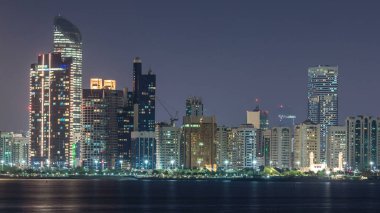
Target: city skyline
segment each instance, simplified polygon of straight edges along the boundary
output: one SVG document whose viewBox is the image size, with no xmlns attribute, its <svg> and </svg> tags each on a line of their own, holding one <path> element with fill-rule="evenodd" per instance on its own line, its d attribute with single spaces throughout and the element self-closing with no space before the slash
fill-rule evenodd
<svg viewBox="0 0 380 213">
<path fill-rule="evenodd" d="M 275 124 L 277 105 L 291 106 L 297 117 L 297 124 L 307 118 L 307 100 L 306 93 L 307 71 L 308 67 L 321 64 L 338 65 L 340 70 L 339 115 L 341 125 L 347 116 L 353 116 L 361 114 L 378 116 L 376 100 L 373 99 L 376 86 L 376 76 L 374 72 L 378 67 L 375 54 L 380 46 L 377 36 L 380 32 L 372 30 L 371 26 L 377 22 L 375 12 L 370 5 L 358 6 L 366 16 L 354 15 L 348 18 L 355 5 L 349 2 L 331 3 L 325 9 L 328 17 L 313 17 L 323 4 L 316 4 L 309 6 L 300 3 L 300 7 L 313 8 L 309 14 L 299 11 L 292 15 L 275 10 L 267 14 L 250 12 L 249 9 L 265 8 L 271 7 L 270 3 L 243 3 L 236 5 L 226 2 L 215 4 L 194 2 L 187 5 L 188 10 L 183 6 L 172 12 L 180 16 L 176 21 L 156 12 L 166 5 L 153 3 L 158 8 L 146 8 L 146 3 L 120 2 L 105 6 L 105 15 L 98 17 L 96 13 L 103 5 L 97 2 L 90 6 L 79 2 L 77 10 L 65 6 L 48 3 L 44 6 L 51 9 L 42 13 L 41 17 L 27 17 L 30 12 L 25 11 L 29 6 L 37 9 L 40 3 L 35 2 L 22 4 L 3 1 L 1 5 L 1 28 L 9 30 L 0 32 L 5 43 L 0 53 L 4 66 L 0 72 L 5 80 L 0 87 L 0 94 L 6 102 L 2 104 L 0 118 L 0 129 L 5 130 L 27 130 L 28 106 L 27 70 L 38 54 L 52 51 L 52 18 L 59 13 L 75 23 L 82 31 L 84 47 L 83 88 L 89 88 L 88 84 L 90 77 L 101 77 L 111 79 L 118 79 L 118 90 L 125 86 L 132 89 L 132 61 L 135 56 L 140 56 L 145 63 L 144 73 L 151 67 L 157 77 L 157 95 L 169 108 L 172 112 L 177 111 L 184 115 L 185 101 L 188 96 L 201 96 L 207 106 L 204 110 L 206 115 L 216 115 L 219 125 L 238 126 L 245 121 L 245 111 L 255 109 L 255 98 L 261 98 L 260 108 L 269 110 L 271 124 Z M 169 116 L 158 103 L 156 121 L 169 121 Z M 309 33 L 301 34 L 295 39 L 290 37 L 300 31 L 290 32 L 298 25 L 308 28 Z M 135 11 L 127 16 L 124 10 L 148 10 L 150 15 L 141 17 Z M 328 13 L 339 7 L 344 8 L 338 13 L 346 19 Z M 156 23 L 163 24 L 161 30 L 153 26 L 156 17 Z M 326 36 L 314 27 L 319 27 L 328 31 Z M 305 21 L 289 22 L 301 17 L 309 18 Z M 81 16 L 80 10 L 93 12 L 85 16 Z M 258 31 L 252 31 L 248 28 L 249 24 L 257 27 Z M 341 36 L 353 30 L 348 39 Z M 27 28 L 32 23 L 38 23 L 36 28 Z M 228 7 L 232 5 L 231 12 L 224 15 Z M 13 19 L 7 9 L 18 16 Z M 282 38 L 274 34 L 283 30 Z M 281 28 L 278 22 L 286 24 L 287 28 Z M 294 47 L 296 51 L 288 53 L 289 47 Z M 297 1 L 283 5 L 288 8 Z M 215 8 L 209 15 L 206 11 L 210 8 Z M 235 17 L 233 11 L 243 11 Z M 280 20 L 281 15 L 287 15 L 285 20 Z M 125 21 L 122 26 L 118 19 Z M 23 40 L 17 40 L 18 36 L 22 36 Z M 116 24 L 108 24 L 115 20 Z M 112 35 L 115 39 L 109 40 Z M 189 19 L 183 23 L 177 23 Z M 372 76 L 364 78 L 360 76 Z"/>
</svg>

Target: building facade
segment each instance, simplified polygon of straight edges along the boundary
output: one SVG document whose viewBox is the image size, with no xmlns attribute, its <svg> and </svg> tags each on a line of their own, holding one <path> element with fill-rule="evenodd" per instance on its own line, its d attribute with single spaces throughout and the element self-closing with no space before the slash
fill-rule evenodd
<svg viewBox="0 0 380 213">
<path fill-rule="evenodd" d="M 69 99 L 70 103 L 69 108 L 70 111 L 69 116 L 69 141 L 67 149 L 74 150 L 79 150 L 81 134 L 81 112 L 82 90 L 82 37 L 78 28 L 69 21 L 61 16 L 57 16 L 54 20 L 54 30 L 53 34 L 54 42 L 54 52 L 59 52 L 64 60 L 71 59 L 70 70 Z M 68 158 L 69 166 L 76 167 L 80 160 L 78 155 L 79 151 L 70 151 Z"/>
<path fill-rule="evenodd" d="M 243 124 L 236 129 L 236 133 L 233 140 L 234 140 L 233 144 L 232 157 L 231 167 L 235 169 L 250 168 L 257 168 L 256 149 L 256 130 L 253 125 L 249 124 Z"/>
<path fill-rule="evenodd" d="M 328 130 L 329 126 L 338 126 L 338 67 L 330 66 L 317 66 L 315 67 L 310 67 L 308 70 L 308 83 L 307 87 L 308 91 L 308 119 L 317 124 L 320 124 L 320 129 L 321 151 L 320 156 L 321 160 L 325 162 L 326 158 L 326 145 Z"/>
<path fill-rule="evenodd" d="M 271 166 L 272 166 L 284 169 L 292 167 L 291 162 L 291 155 L 292 151 L 291 150 L 292 132 L 291 128 L 287 127 L 273 127 L 271 130 L 270 156 Z"/>
<path fill-rule="evenodd" d="M 149 131 L 135 131 L 131 133 L 131 137 L 132 143 L 131 142 L 132 158 L 132 168 L 137 169 L 155 169 L 156 167 L 156 149 L 155 132 Z"/>
<path fill-rule="evenodd" d="M 4 165 L 21 167 L 22 168 L 28 166 L 29 143 L 29 139 L 26 135 L 10 132 L 0 132 L 0 161 Z"/>
<path fill-rule="evenodd" d="M 156 155 L 157 160 L 156 169 L 171 169 L 180 168 L 181 164 L 180 159 L 180 147 L 181 133 L 181 129 L 172 125 L 165 123 L 158 123 L 156 126 L 156 135 L 157 153 L 157 157 Z"/>
<path fill-rule="evenodd" d="M 231 162 L 232 158 L 232 145 L 234 137 L 233 131 L 233 128 L 228 127 L 224 126 L 221 126 L 217 127 L 216 139 L 217 151 L 217 163 L 218 167 L 228 168 L 228 166 Z"/>
<path fill-rule="evenodd" d="M 42 54 L 38 56 L 38 63 L 32 64 L 30 72 L 29 120 L 30 142 L 30 162 L 32 166 L 38 167 L 47 165 L 60 168 L 69 167 L 71 156 L 75 156 L 76 149 L 70 145 L 70 97 L 70 92 L 71 60 L 62 58 L 60 53 L 50 53 L 48 54 Z"/>
<path fill-rule="evenodd" d="M 379 164 L 379 152 L 378 150 L 379 146 L 380 134 L 379 130 L 380 118 L 378 117 L 366 116 L 360 115 L 358 116 L 348 117 L 346 120 L 347 146 L 347 150 L 348 168 L 351 170 L 360 170 L 358 171 L 370 170 L 374 168 L 378 168 Z"/>
<path fill-rule="evenodd" d="M 346 169 L 342 167 L 347 164 L 347 142 L 346 127 L 344 126 L 330 126 L 328 129 L 327 151 L 327 166 L 331 169 L 336 169 L 341 170 Z"/>
<path fill-rule="evenodd" d="M 91 86 L 92 89 L 83 89 L 82 114 L 82 131 L 81 158 L 82 164 L 85 168 L 96 169 L 103 168 L 114 169 L 119 162 L 118 149 L 118 110 L 122 107 L 123 101 L 123 91 L 117 90 L 111 87 L 103 86 L 103 88 L 97 89 Z"/>
<path fill-rule="evenodd" d="M 321 164 L 320 155 L 320 125 L 316 124 L 309 120 L 307 120 L 300 124 L 295 126 L 294 131 L 294 163 L 293 168 L 303 168 L 310 167 L 311 164 Z M 314 162 L 310 162 L 310 155 L 313 155 Z"/>
</svg>

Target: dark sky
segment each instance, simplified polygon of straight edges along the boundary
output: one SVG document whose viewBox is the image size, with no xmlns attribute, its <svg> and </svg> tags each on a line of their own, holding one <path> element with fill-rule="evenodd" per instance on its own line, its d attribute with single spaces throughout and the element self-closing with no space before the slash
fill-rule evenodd
<svg viewBox="0 0 380 213">
<path fill-rule="evenodd" d="M 28 81 L 30 64 L 36 62 L 38 53 L 52 51 L 53 17 L 59 13 L 78 26 L 82 33 L 84 44 L 84 88 L 88 87 L 89 77 L 100 77 L 117 80 L 118 87 L 131 87 L 132 65 L 133 56 L 141 56 L 145 71 L 150 67 L 157 75 L 157 95 L 173 114 L 177 110 L 183 116 L 185 99 L 191 95 L 202 96 L 207 114 L 215 114 L 219 124 L 238 125 L 245 122 L 245 110 L 255 108 L 255 97 L 261 98 L 261 107 L 270 111 L 273 124 L 280 103 L 291 107 L 301 122 L 306 118 L 306 100 L 307 67 L 322 64 L 338 65 L 340 73 L 339 109 L 341 122 L 349 115 L 364 114 L 379 115 L 380 45 L 380 2 L 375 0 L 371 1 L 329 0 L 307 1 L 280 1 L 197 0 L 185 1 L 172 0 L 152 1 L 139 0 L 101 1 L 9 0 L 0 0 L 0 72 L 1 76 L 0 91 L 0 130 L 27 130 L 28 122 Z M 157 121 L 169 120 L 168 115 L 157 102 Z"/>
</svg>

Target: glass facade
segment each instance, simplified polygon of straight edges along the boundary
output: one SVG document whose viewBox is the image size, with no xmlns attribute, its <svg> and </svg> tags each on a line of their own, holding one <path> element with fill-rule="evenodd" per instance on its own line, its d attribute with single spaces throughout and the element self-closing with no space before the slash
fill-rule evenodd
<svg viewBox="0 0 380 213">
<path fill-rule="evenodd" d="M 62 59 L 60 53 L 52 53 L 48 54 L 43 54 L 38 56 L 38 63 L 32 65 L 30 72 L 30 121 L 29 125 L 30 129 L 30 157 L 31 165 L 37 167 L 46 165 L 61 168 L 69 166 L 69 161 L 72 150 L 70 148 L 70 91 L 71 59 Z"/>
<path fill-rule="evenodd" d="M 69 21 L 64 18 L 60 16 L 56 16 L 54 20 L 54 33 L 53 31 L 54 39 L 54 52 L 60 52 L 63 59 L 70 58 L 72 59 L 70 78 L 70 139 L 69 148 L 74 150 L 77 145 L 79 148 L 81 133 L 81 112 L 82 90 L 82 37 L 80 32 L 78 28 Z M 74 166 L 74 167 L 78 165 L 79 156 L 77 156 L 75 150 L 70 152 L 69 160 L 70 166 Z"/>
<path fill-rule="evenodd" d="M 320 156 L 322 161 L 326 161 L 326 145 L 328 130 L 328 126 L 334 126 L 338 125 L 338 67 L 330 66 L 319 66 L 315 67 L 310 67 L 308 70 L 308 119 L 315 123 L 320 124 L 320 128 L 321 152 Z"/>
</svg>

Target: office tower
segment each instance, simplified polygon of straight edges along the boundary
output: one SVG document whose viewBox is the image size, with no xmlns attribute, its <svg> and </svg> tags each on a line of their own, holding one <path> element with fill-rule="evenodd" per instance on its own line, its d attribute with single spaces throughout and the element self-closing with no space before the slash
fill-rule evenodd
<svg viewBox="0 0 380 213">
<path fill-rule="evenodd" d="M 134 106 L 134 131 L 155 131 L 155 100 L 156 80 L 156 76 L 150 69 L 147 74 L 142 74 L 142 63 L 140 58 L 136 57 L 133 62 L 133 84 Z"/>
<path fill-rule="evenodd" d="M 373 167 L 378 168 L 379 164 L 378 151 L 380 136 L 379 128 L 380 122 L 380 118 L 378 117 L 366 116 L 361 115 L 357 116 L 349 117 L 346 119 L 347 148 L 348 162 L 348 166 L 350 170 L 358 170 L 363 171 L 372 169 Z"/>
<path fill-rule="evenodd" d="M 287 127 L 273 127 L 271 130 L 270 151 L 270 156 L 271 166 L 277 167 L 282 169 L 291 167 L 291 149 L 292 133 L 291 128 Z"/>
<path fill-rule="evenodd" d="M 131 138 L 132 164 L 132 168 L 139 169 L 155 169 L 156 167 L 156 149 L 155 132 L 149 131 L 133 131 L 131 134 Z"/>
<path fill-rule="evenodd" d="M 216 139 L 217 153 L 217 163 L 218 167 L 228 167 L 231 161 L 231 149 L 233 137 L 234 137 L 232 129 L 234 129 L 224 126 L 221 126 L 217 127 Z"/>
<path fill-rule="evenodd" d="M 318 66 L 316 67 L 310 67 L 308 70 L 308 119 L 315 123 L 320 124 L 320 128 L 321 150 L 320 156 L 322 161 L 326 161 L 326 144 L 327 138 L 328 126 L 338 126 L 338 67 L 328 66 Z"/>
<path fill-rule="evenodd" d="M 328 129 L 327 151 L 327 165 L 330 169 L 334 169 L 343 170 L 345 165 L 347 162 L 347 142 L 346 127 L 344 126 L 329 126 Z"/>
<path fill-rule="evenodd" d="M 216 151 L 215 136 L 217 128 L 216 121 L 214 116 L 204 116 L 202 111 L 198 111 L 203 114 L 196 114 L 192 113 L 183 117 L 183 149 L 184 153 L 183 158 L 184 162 L 183 163 L 185 168 L 203 168 L 205 167 L 211 170 L 216 170 Z M 190 100 L 194 97 L 192 97 L 186 100 L 186 105 Z"/>
<path fill-rule="evenodd" d="M 293 167 L 298 168 L 302 168 L 309 167 L 311 163 L 314 164 L 320 164 L 320 125 L 316 124 L 309 120 L 307 120 L 300 124 L 295 126 L 294 139 L 294 163 Z M 314 157 L 314 162 L 310 162 L 310 158 L 311 152 Z"/>
<path fill-rule="evenodd" d="M 123 168 L 128 168 L 128 169 L 132 168 L 131 165 L 131 134 L 134 129 L 134 111 L 133 92 L 128 91 L 128 89 L 124 87 L 123 94 L 124 95 L 123 102 L 123 106 L 118 109 L 118 154 L 119 162 L 121 162 L 120 166 L 123 166 Z"/>
<path fill-rule="evenodd" d="M 70 166 L 70 156 L 75 156 L 74 152 L 76 152 L 75 147 L 70 146 L 70 92 L 71 60 L 62 58 L 60 53 L 50 53 L 48 54 L 42 54 L 38 56 L 38 63 L 31 65 L 30 76 L 30 92 L 29 105 L 30 109 L 29 118 L 30 144 L 30 159 L 31 165 L 36 167 L 48 165 L 61 168 Z"/>
<path fill-rule="evenodd" d="M 256 130 L 253 125 L 249 124 L 244 124 L 239 126 L 236 130 L 236 132 L 233 143 L 232 158 L 231 167 L 235 169 L 248 168 L 257 168 L 256 151 Z"/>
<path fill-rule="evenodd" d="M 28 164 L 28 158 L 29 138 L 22 134 L 15 133 L 11 132 L 0 132 L 0 161 L 4 163 L 1 164 L 5 165 L 21 167 L 26 167 Z"/>
<path fill-rule="evenodd" d="M 70 71 L 69 98 L 70 102 L 69 109 L 70 109 L 69 116 L 69 134 L 70 140 L 66 148 L 68 150 L 74 150 L 79 148 L 81 133 L 81 112 L 82 90 L 82 38 L 81 34 L 79 30 L 76 26 L 66 19 L 60 16 L 56 16 L 54 20 L 54 52 L 58 52 L 61 53 L 62 59 L 66 59 L 71 58 Z M 67 160 L 70 166 L 74 167 L 78 165 L 79 156 L 76 155 L 77 151 L 69 151 L 70 155 L 69 155 Z"/>
<path fill-rule="evenodd" d="M 158 123 L 156 126 L 156 143 L 157 147 L 156 166 L 157 169 L 172 169 L 181 167 L 180 156 L 180 149 L 181 129 L 167 123 Z"/>
<path fill-rule="evenodd" d="M 90 86 L 97 89 L 83 89 L 82 114 L 82 134 L 81 155 L 82 165 L 86 168 L 95 169 L 114 168 L 118 162 L 118 119 L 118 109 L 122 107 L 123 101 L 123 91 L 115 90 L 115 88 L 107 86 L 104 82 L 98 85 L 103 85 L 103 88 Z M 96 80 L 91 79 L 91 83 Z"/>
<path fill-rule="evenodd" d="M 186 101 L 186 116 L 199 116 L 203 115 L 203 106 L 202 99 L 199 97 L 189 97 Z"/>
</svg>

